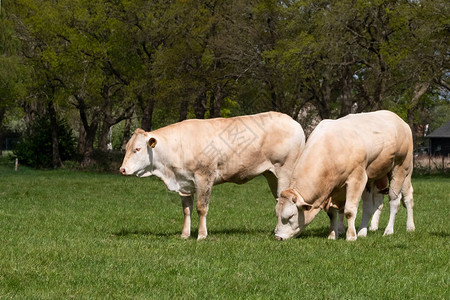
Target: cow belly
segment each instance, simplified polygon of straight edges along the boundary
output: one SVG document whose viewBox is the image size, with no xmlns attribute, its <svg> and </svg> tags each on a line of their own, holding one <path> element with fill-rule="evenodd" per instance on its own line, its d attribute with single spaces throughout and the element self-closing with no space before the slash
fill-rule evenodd
<svg viewBox="0 0 450 300">
<path fill-rule="evenodd" d="M 385 175 L 392 170 L 394 163 L 394 156 L 392 155 L 381 155 L 381 156 L 368 165 L 366 169 L 366 173 L 369 179 L 377 179 Z"/>
<path fill-rule="evenodd" d="M 271 170 L 273 166 L 269 162 L 255 162 L 254 164 L 250 164 L 246 166 L 242 165 L 233 165 L 235 166 L 226 165 L 219 169 L 218 170 L 218 175 L 216 181 L 217 183 L 230 182 L 238 184 L 242 184 L 247 182 L 268 170 Z"/>
</svg>

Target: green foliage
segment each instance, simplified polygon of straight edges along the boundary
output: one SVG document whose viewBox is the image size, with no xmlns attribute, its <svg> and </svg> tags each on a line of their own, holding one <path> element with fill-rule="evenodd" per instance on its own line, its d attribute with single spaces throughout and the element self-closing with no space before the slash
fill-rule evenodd
<svg viewBox="0 0 450 300">
<path fill-rule="evenodd" d="M 29 133 L 23 136 L 17 146 L 14 152 L 21 164 L 38 168 L 50 168 L 52 165 L 52 140 L 49 116 L 45 115 L 44 116 L 37 118 L 29 129 Z M 75 154 L 75 141 L 73 137 L 72 132 L 66 121 L 59 119 L 57 121 L 57 131 L 60 156 L 63 161 L 73 158 Z"/>
<path fill-rule="evenodd" d="M 152 128 L 158 128 L 188 117 L 206 118 L 220 116 L 226 117 L 270 110 L 280 111 L 295 116 L 311 113 L 313 118 L 335 118 L 353 112 L 390 109 L 400 112 L 413 128 L 430 122 L 437 101 L 428 101 L 439 92 L 441 98 L 449 99 L 448 45 L 449 7 L 445 0 L 423 1 L 355 1 L 351 0 L 335 1 L 296 0 L 292 1 L 207 1 L 185 0 L 168 1 L 122 0 L 107 1 L 67 0 L 52 1 L 34 0 L 4 1 L 0 23 L 0 106 L 10 110 L 20 106 L 28 116 L 43 111 L 48 98 L 54 99 L 58 113 L 69 119 L 74 129 L 79 130 L 80 118 L 84 120 L 80 136 L 96 128 L 100 147 L 105 146 L 107 129 L 123 120 L 134 117 L 136 125 L 149 118 L 148 113 L 152 112 Z"/>
<path fill-rule="evenodd" d="M 448 203 L 449 177 L 414 177 L 416 233 L 409 233 L 405 231 L 406 213 L 403 208 L 398 212 L 394 236 L 383 237 L 382 233 L 388 218 L 387 201 L 380 222 L 380 230 L 354 242 L 327 240 L 329 221 L 322 211 L 298 238 L 278 243 L 272 234 L 276 223 L 274 211 L 275 202 L 264 179 L 260 177 L 244 185 L 226 184 L 214 187 L 208 215 L 209 237 L 200 243 L 195 240 L 199 221 L 194 211 L 192 219 L 193 237 L 185 241 L 179 237 L 183 219 L 179 196 L 167 191 L 163 183 L 155 178 L 124 177 L 117 174 L 98 174 L 66 170 L 46 171 L 29 169 L 21 165 L 16 173 L 13 164 L 1 163 L 0 168 L 0 284 L 0 298 L 65 298 L 204 299 L 426 299 L 431 298 L 446 299 L 450 297 L 448 263 L 450 259 L 448 213 L 444 208 Z"/>
<path fill-rule="evenodd" d="M 432 113 L 433 117 L 432 121 L 430 124 L 429 133 L 437 129 L 446 123 L 450 121 L 450 101 L 442 101 L 440 105 L 439 105 L 434 108 Z"/>
</svg>

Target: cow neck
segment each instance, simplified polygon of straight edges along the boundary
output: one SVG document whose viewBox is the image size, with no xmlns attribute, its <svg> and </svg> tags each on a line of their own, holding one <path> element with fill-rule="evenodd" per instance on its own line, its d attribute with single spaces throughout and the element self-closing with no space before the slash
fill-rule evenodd
<svg viewBox="0 0 450 300">
<path fill-rule="evenodd" d="M 302 176 L 295 179 L 294 187 L 301 196 L 306 203 L 311 204 L 315 208 L 317 208 L 330 196 L 334 189 L 335 183 L 328 180 L 324 180 L 322 176 L 316 176 L 318 177 L 310 176 Z"/>
<path fill-rule="evenodd" d="M 170 191 L 179 192 L 180 188 L 180 185 L 178 181 L 177 167 L 176 166 L 179 162 L 176 155 L 170 155 L 173 154 L 173 149 L 177 149 L 177 151 L 183 150 L 178 147 L 174 147 L 173 140 L 174 142 L 173 136 L 166 137 L 164 133 L 166 128 L 162 128 L 151 133 L 156 138 L 158 142 L 156 146 L 153 150 L 152 174 L 162 180 Z"/>
<path fill-rule="evenodd" d="M 327 147 L 323 146 L 323 140 L 320 134 L 314 135 L 314 131 L 302 154 L 296 163 L 292 185 L 302 197 L 305 202 L 312 205 L 316 208 L 320 206 L 329 196 L 336 186 L 340 184 L 339 182 L 335 182 L 340 177 L 336 173 L 335 163 L 331 160 L 327 154 Z"/>
<path fill-rule="evenodd" d="M 178 192 L 179 188 L 174 171 L 169 164 L 171 162 L 164 155 L 163 153 L 156 148 L 152 149 L 153 153 L 153 160 L 151 173 L 163 181 L 168 189 L 172 191 Z"/>
</svg>

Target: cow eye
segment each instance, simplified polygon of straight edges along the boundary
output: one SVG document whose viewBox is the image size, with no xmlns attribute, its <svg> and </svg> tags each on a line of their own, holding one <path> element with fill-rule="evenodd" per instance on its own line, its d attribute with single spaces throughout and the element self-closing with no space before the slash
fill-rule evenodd
<svg viewBox="0 0 450 300">
<path fill-rule="evenodd" d="M 134 150 L 134 154 L 135 153 L 141 150 L 141 148 L 137 148 Z"/>
</svg>

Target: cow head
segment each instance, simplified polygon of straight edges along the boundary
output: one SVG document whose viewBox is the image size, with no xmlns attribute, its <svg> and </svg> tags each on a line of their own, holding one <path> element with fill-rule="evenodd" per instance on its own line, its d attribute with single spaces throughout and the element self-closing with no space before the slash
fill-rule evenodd
<svg viewBox="0 0 450 300">
<path fill-rule="evenodd" d="M 152 166 L 153 162 L 153 150 L 157 143 L 157 139 L 151 136 L 151 134 L 141 129 L 136 129 L 136 130 L 131 138 L 128 142 L 126 148 L 126 152 L 120 171 L 124 175 L 135 175 L 139 177 L 143 177 L 151 175 Z"/>
<path fill-rule="evenodd" d="M 278 221 L 275 231 L 276 240 L 282 240 L 298 236 L 305 226 L 309 224 L 315 216 L 320 210 L 320 208 L 313 208 L 313 206 L 305 202 L 299 193 L 294 189 L 291 188 L 283 191 L 277 201 L 276 208 L 275 208 Z"/>
</svg>

